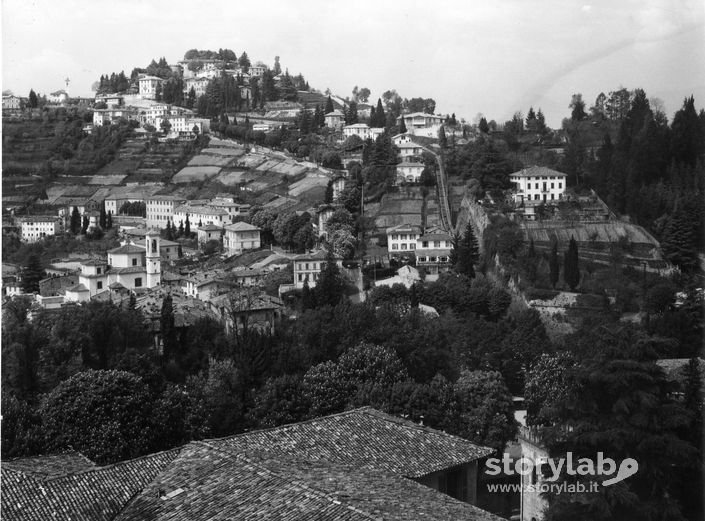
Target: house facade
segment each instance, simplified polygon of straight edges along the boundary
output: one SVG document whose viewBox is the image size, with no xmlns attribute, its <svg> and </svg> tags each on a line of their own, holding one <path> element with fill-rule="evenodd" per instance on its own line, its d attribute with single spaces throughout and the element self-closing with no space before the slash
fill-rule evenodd
<svg viewBox="0 0 705 521">
<path fill-rule="evenodd" d="M 157 86 L 163 83 L 165 81 L 158 77 L 146 75 L 138 78 L 139 91 L 139 95 L 144 98 L 149 99 L 156 99 Z"/>
<path fill-rule="evenodd" d="M 450 268 L 450 256 L 453 248 L 451 236 L 447 233 L 440 230 L 431 229 L 427 231 L 417 239 L 416 254 L 416 265 L 418 268 L 423 267 L 427 274 L 431 276 L 429 280 L 433 280 L 440 273 L 446 271 Z"/>
<path fill-rule="evenodd" d="M 396 165 L 397 183 L 407 182 L 408 183 L 418 183 L 425 167 L 424 163 L 413 161 L 409 158 Z"/>
<path fill-rule="evenodd" d="M 295 257 L 293 262 L 294 272 L 294 287 L 301 290 L 307 280 L 310 288 L 315 287 L 321 273 L 325 267 L 325 261 L 328 254 L 323 250 L 319 250 L 313 253 L 302 254 Z M 338 266 L 342 266 L 342 259 L 335 259 Z"/>
<path fill-rule="evenodd" d="M 363 140 L 370 139 L 374 140 L 380 134 L 384 133 L 384 128 L 370 128 L 367 124 L 361 123 L 349 125 L 343 127 L 343 135 L 345 139 L 356 136 Z"/>
<path fill-rule="evenodd" d="M 183 198 L 169 195 L 154 195 L 146 199 L 146 223 L 147 227 L 166 228 L 167 221 L 174 221 L 174 208 L 181 205 L 186 201 Z"/>
<path fill-rule="evenodd" d="M 223 239 L 223 246 L 229 255 L 235 255 L 240 254 L 246 250 L 257 249 L 261 247 L 261 239 L 260 234 L 261 230 L 256 226 L 243 222 L 237 222 L 224 227 L 225 233 Z"/>
<path fill-rule="evenodd" d="M 402 224 L 387 229 L 387 245 L 389 258 L 397 258 L 401 255 L 415 252 L 417 245 L 417 239 L 422 235 L 422 231 L 419 226 L 413 225 Z"/>
<path fill-rule="evenodd" d="M 59 217 L 53 216 L 34 216 L 21 219 L 21 237 L 24 242 L 35 242 L 41 240 L 46 237 L 55 235 L 61 232 L 62 228 L 62 221 Z"/>
</svg>

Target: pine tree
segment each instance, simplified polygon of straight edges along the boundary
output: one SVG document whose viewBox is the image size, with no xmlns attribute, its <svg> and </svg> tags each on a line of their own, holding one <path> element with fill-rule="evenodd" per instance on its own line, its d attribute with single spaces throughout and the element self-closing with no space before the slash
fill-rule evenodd
<svg viewBox="0 0 705 521">
<path fill-rule="evenodd" d="M 471 278 L 475 278 L 475 273 L 474 266 L 477 262 L 479 258 L 479 251 L 478 242 L 472 226 L 471 221 L 468 221 L 462 240 L 458 243 L 459 249 L 457 256 L 458 261 L 456 268 L 457 272 Z"/>
<path fill-rule="evenodd" d="M 375 121 L 371 122 L 371 126 L 380 128 L 385 126 L 386 122 L 386 117 L 382 103 L 379 97 L 375 112 Z"/>
<path fill-rule="evenodd" d="M 81 216 L 78 209 L 75 205 L 71 213 L 69 229 L 72 234 L 77 235 L 81 230 Z"/>
<path fill-rule="evenodd" d="M 177 251 L 178 258 L 182 258 L 183 256 L 183 252 L 182 245 L 179 243 Z"/>
<path fill-rule="evenodd" d="M 331 96 L 329 95 L 326 102 L 325 109 L 325 115 L 334 111 L 334 107 Z"/>
<path fill-rule="evenodd" d="M 29 97 L 29 104 L 30 108 L 37 108 L 38 104 L 38 98 L 34 90 L 30 88 Z"/>
<path fill-rule="evenodd" d="M 182 219 L 180 222 L 180 224 L 178 230 L 178 237 L 182 237 L 184 234 L 184 224 Z"/>
<path fill-rule="evenodd" d="M 316 307 L 314 294 L 311 290 L 309 286 L 308 279 L 308 275 L 304 282 L 301 295 L 301 304 L 302 310 L 312 309 Z"/>
<path fill-rule="evenodd" d="M 112 211 L 109 211 L 106 220 L 106 228 L 108 229 L 112 229 L 113 225 L 112 215 Z"/>
<path fill-rule="evenodd" d="M 563 276 L 565 282 L 573 292 L 580 282 L 579 259 L 578 248 L 577 243 L 571 235 L 571 239 L 569 243 L 569 247 L 564 256 L 564 274 Z"/>
<path fill-rule="evenodd" d="M 191 235 L 190 222 L 188 214 L 186 216 L 184 231 L 184 233 L 188 239 Z"/>
<path fill-rule="evenodd" d="M 174 239 L 173 234 L 173 229 L 171 225 L 171 221 L 167 219 L 165 238 L 168 240 L 172 240 Z"/>
<path fill-rule="evenodd" d="M 41 262 L 38 256 L 33 254 L 28 257 L 26 266 L 22 269 L 22 288 L 24 293 L 30 293 L 39 292 L 39 281 L 43 279 L 44 275 L 44 271 L 42 267 Z"/>
<path fill-rule="evenodd" d="M 102 229 L 106 229 L 107 225 L 107 217 L 104 205 L 101 208 L 100 213 L 99 224 Z"/>
<path fill-rule="evenodd" d="M 685 271 L 690 271 L 696 268 L 698 264 L 697 241 L 697 231 L 700 220 L 697 216 L 696 212 L 692 211 L 689 207 L 680 200 L 676 205 L 676 209 L 673 215 L 669 220 L 664 231 L 661 246 L 667 260 Z"/>
<path fill-rule="evenodd" d="M 559 279 L 559 273 L 560 269 L 558 255 L 558 246 L 557 241 L 554 241 L 551 252 L 549 262 L 550 276 L 550 280 L 551 284 L 554 289 Z"/>
</svg>

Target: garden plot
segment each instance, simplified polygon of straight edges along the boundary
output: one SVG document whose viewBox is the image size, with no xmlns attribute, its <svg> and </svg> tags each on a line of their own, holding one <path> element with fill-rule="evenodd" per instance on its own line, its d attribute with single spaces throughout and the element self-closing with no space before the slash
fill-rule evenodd
<svg viewBox="0 0 705 521">
<path fill-rule="evenodd" d="M 226 156 L 235 157 L 239 157 L 245 154 L 245 150 L 241 148 L 229 148 L 225 147 L 221 148 L 210 148 L 210 147 L 202 150 L 199 154 L 208 155 Z"/>
<path fill-rule="evenodd" d="M 188 166 L 194 166 L 192 167 L 203 166 L 209 166 L 226 167 L 235 159 L 232 157 L 211 155 L 207 155 L 199 154 L 191 159 L 188 163 Z"/>
<path fill-rule="evenodd" d="M 228 148 L 236 148 L 243 149 L 242 145 L 234 141 L 230 140 L 223 140 L 215 137 L 211 137 L 209 141 L 209 147 Z"/>
<path fill-rule="evenodd" d="M 245 171 L 222 171 L 215 180 L 225 185 L 230 186 L 238 185 L 246 182 L 247 180 L 246 176 L 247 172 Z"/>
<path fill-rule="evenodd" d="M 291 177 L 294 177 L 304 173 L 309 169 L 306 166 L 288 161 L 278 164 L 271 170 Z"/>
<path fill-rule="evenodd" d="M 186 166 L 171 178 L 173 183 L 179 183 L 200 182 L 217 176 L 220 172 L 221 168 L 217 166 Z"/>
<path fill-rule="evenodd" d="M 265 156 L 257 154 L 249 154 L 237 159 L 235 163 L 230 166 L 235 166 L 241 168 L 254 169 L 268 160 Z"/>
<path fill-rule="evenodd" d="M 316 187 L 321 187 L 326 188 L 329 181 L 328 176 L 316 175 L 309 175 L 304 178 L 290 185 L 289 190 L 289 195 L 293 197 L 297 197 L 310 190 Z"/>
<path fill-rule="evenodd" d="M 282 161 L 269 159 L 264 163 L 256 167 L 256 170 L 263 172 L 274 171 L 274 168 L 281 163 L 281 162 Z"/>
</svg>

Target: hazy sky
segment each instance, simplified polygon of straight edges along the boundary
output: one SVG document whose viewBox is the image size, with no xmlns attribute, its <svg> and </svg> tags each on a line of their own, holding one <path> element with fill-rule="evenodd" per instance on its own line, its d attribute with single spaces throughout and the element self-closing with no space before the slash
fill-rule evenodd
<svg viewBox="0 0 705 521">
<path fill-rule="evenodd" d="M 705 107 L 705 1 L 701 0 L 484 0 L 434 1 L 358 0 L 351 2 L 328 0 L 164 0 L 2 0 L 2 88 L 26 97 L 30 88 L 45 94 L 64 87 L 64 78 L 69 77 L 71 95 L 91 96 L 91 85 L 103 74 L 147 66 L 152 58 L 166 57 L 170 64 L 182 58 L 186 50 L 229 48 L 271 65 L 276 55 L 291 74 L 302 72 L 312 87 L 346 97 L 355 85 L 371 88 L 373 102 L 387 89 L 396 89 L 402 97 L 433 97 L 437 102 L 437 113 L 453 113 L 472 122 L 478 112 L 502 122 L 518 109 L 525 114 L 531 105 L 542 108 L 550 125 L 557 126 L 568 113 L 571 94 L 581 92 L 589 106 L 601 91 L 640 87 L 651 97 L 660 98 L 670 119 L 685 97 L 694 94 L 697 107 Z"/>
</svg>

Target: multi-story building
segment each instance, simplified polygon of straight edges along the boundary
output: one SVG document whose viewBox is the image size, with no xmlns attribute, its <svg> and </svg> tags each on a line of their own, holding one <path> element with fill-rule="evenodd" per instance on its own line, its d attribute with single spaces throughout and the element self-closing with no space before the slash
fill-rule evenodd
<svg viewBox="0 0 705 521">
<path fill-rule="evenodd" d="M 138 78 L 139 92 L 140 96 L 147 99 L 155 99 L 158 85 L 162 84 L 164 80 L 158 77 L 145 75 Z"/>
<path fill-rule="evenodd" d="M 325 123 L 327 127 L 338 129 L 344 125 L 344 120 L 345 116 L 341 111 L 336 109 L 329 113 L 325 114 L 324 119 L 325 117 Z"/>
<path fill-rule="evenodd" d="M 260 233 L 261 230 L 256 226 L 243 222 L 238 222 L 224 226 L 225 232 L 223 239 L 223 246 L 229 255 L 241 254 L 244 250 L 256 249 L 260 248 L 261 244 Z"/>
<path fill-rule="evenodd" d="M 514 185 L 513 199 L 516 204 L 538 204 L 561 200 L 566 188 L 567 174 L 550 169 L 546 167 L 533 166 L 516 172 L 509 175 L 510 180 Z"/>
<path fill-rule="evenodd" d="M 387 229 L 387 246 L 390 259 L 397 258 L 406 254 L 415 252 L 417 245 L 417 239 L 421 236 L 422 232 L 421 227 L 414 225 L 402 224 Z"/>
<path fill-rule="evenodd" d="M 213 224 L 223 226 L 229 222 L 228 212 L 221 208 L 215 208 L 208 205 L 196 205 L 184 204 L 175 208 L 172 221 L 174 225 L 178 227 L 183 223 L 185 227 L 187 218 L 192 229 L 194 230 L 198 227 L 208 224 Z"/>
<path fill-rule="evenodd" d="M 306 281 L 308 281 L 308 286 L 312 288 L 315 287 L 322 271 L 325 267 L 325 263 L 327 255 L 326 251 L 319 250 L 313 253 L 302 254 L 295 257 L 293 262 L 294 268 L 294 286 L 297 290 L 303 288 Z M 336 263 L 342 267 L 342 260 L 336 258 Z"/>
<path fill-rule="evenodd" d="M 184 81 L 184 94 L 186 97 L 190 93 L 191 89 L 193 89 L 197 98 L 203 95 L 205 95 L 207 86 L 210 80 L 209 78 L 203 76 L 201 77 L 189 78 Z"/>
<path fill-rule="evenodd" d="M 430 229 L 417 238 L 416 251 L 416 264 L 417 268 L 423 267 L 428 275 L 437 276 L 440 272 L 445 271 L 450 268 L 450 256 L 453 248 L 451 235 L 439 229 Z"/>
<path fill-rule="evenodd" d="M 24 242 L 35 242 L 41 240 L 46 237 L 59 234 L 62 228 L 62 219 L 56 216 L 33 216 L 21 218 L 21 237 Z"/>
<path fill-rule="evenodd" d="M 436 138 L 445 118 L 440 116 L 418 112 L 415 113 L 405 114 L 398 117 L 396 122 L 400 125 L 403 117 L 404 123 L 408 133 L 414 135 Z"/>
<path fill-rule="evenodd" d="M 19 97 L 12 94 L 7 95 L 2 95 L 2 110 L 9 112 L 15 112 L 20 110 L 22 105 L 22 99 Z"/>
<path fill-rule="evenodd" d="M 185 202 L 184 198 L 168 195 L 154 195 L 146 199 L 146 223 L 147 227 L 166 228 L 167 221 L 174 221 L 174 208 L 180 206 Z"/>
<path fill-rule="evenodd" d="M 138 121 L 139 117 L 137 109 L 130 107 L 112 107 L 114 108 L 98 109 L 93 109 L 93 126 L 102 126 L 117 123 L 119 120 L 124 119 L 129 121 L 133 120 Z"/>
<path fill-rule="evenodd" d="M 198 228 L 197 233 L 198 243 L 201 245 L 213 240 L 221 241 L 224 231 L 222 227 L 212 224 L 208 224 Z"/>
</svg>

